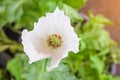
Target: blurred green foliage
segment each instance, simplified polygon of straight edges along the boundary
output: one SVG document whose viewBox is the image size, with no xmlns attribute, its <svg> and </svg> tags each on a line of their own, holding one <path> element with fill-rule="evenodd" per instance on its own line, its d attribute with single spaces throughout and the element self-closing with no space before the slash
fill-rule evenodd
<svg viewBox="0 0 120 80">
<path fill-rule="evenodd" d="M 80 38 L 82 38 L 79 49 L 80 49 L 80 53 L 79 51 L 78 54 L 74 55 L 73 52 L 70 52 L 70 54 L 68 58 L 66 59 L 68 64 L 71 69 L 73 73 L 76 73 L 78 77 L 82 78 L 84 80 L 117 80 L 115 79 L 119 80 L 120 78 L 118 78 L 118 79 L 112 76 L 109 72 L 109 70 L 108 69 L 106 73 L 106 67 L 110 66 L 110 62 L 113 60 L 111 60 L 107 61 L 108 57 L 108 55 L 111 55 L 111 49 L 113 45 L 113 42 L 110 37 L 108 32 L 102 28 L 107 24 L 112 24 L 109 20 L 104 17 L 100 15 L 95 16 L 91 13 L 89 13 L 89 20 L 81 26 L 81 24 L 76 24 L 75 29 L 76 32 Z M 105 64 L 108 63 L 109 63 L 109 64 Z"/>
<path fill-rule="evenodd" d="M 18 51 L 23 51 L 23 49 L 21 48 L 23 48 L 21 44 L 13 40 L 12 40 L 9 38 L 7 36 L 1 28 L 0 30 L 0 53 L 6 50 L 7 49 L 8 49 L 13 53 L 17 52 Z"/>
<path fill-rule="evenodd" d="M 85 2 L 88 0 L 64 0 L 62 1 L 75 9 L 77 9 L 77 10 L 82 8 L 85 4 Z"/>
<path fill-rule="evenodd" d="M 68 64 L 74 74 L 75 72 L 79 78 L 80 77 L 84 80 L 117 80 L 115 79 L 119 80 L 120 78 L 116 78 L 110 75 L 112 74 L 109 73 L 109 69 L 107 70 L 106 70 L 108 66 L 110 68 L 110 64 L 112 61 L 112 57 L 111 59 L 108 55 L 112 56 L 111 48 L 113 47 L 114 43 L 110 37 L 108 32 L 102 28 L 107 24 L 112 24 L 109 20 L 104 17 L 100 15 L 94 16 L 93 14 L 89 13 L 89 20 L 81 26 L 80 26 L 81 24 L 80 23 L 76 24 L 75 29 L 76 32 L 80 38 L 82 38 L 81 42 L 80 43 L 80 52 L 77 53 L 79 54 L 74 55 L 72 51 L 67 59 L 66 59 Z M 72 61 L 72 65 L 71 63 Z"/>
<path fill-rule="evenodd" d="M 16 56 L 16 57 L 8 63 L 7 69 L 15 76 L 16 80 L 78 80 L 74 75 L 74 74 L 69 73 L 69 69 L 68 66 L 62 63 L 59 65 L 60 66 L 50 72 L 44 72 L 44 67 L 43 69 L 45 62 L 45 60 L 43 60 L 30 64 L 28 62 L 28 57 L 24 54 L 19 54 L 17 55 Z"/>
<path fill-rule="evenodd" d="M 7 70 L 5 69 L 0 69 L 0 80 L 9 80 L 10 78 L 10 76 L 6 75 L 8 76 L 4 75 L 7 74 Z"/>
<path fill-rule="evenodd" d="M 1 7 L 0 16 L 1 17 L 0 22 L 1 22 L 0 27 L 2 27 L 7 24 L 15 23 L 15 26 L 13 26 L 17 29 L 26 28 L 31 29 L 33 28 L 33 24 L 35 21 L 36 23 L 39 17 L 40 19 L 40 17 L 45 15 L 47 11 L 48 12 L 53 12 L 57 6 L 62 9 L 72 6 L 69 11 L 72 16 L 76 15 L 77 11 L 74 15 L 75 9 L 73 12 L 72 7 L 75 8 L 79 9 L 80 7 L 84 6 L 86 0 L 76 0 L 78 1 L 70 0 L 71 1 L 65 0 L 3 0 L 5 1 L 0 1 L 0 9 Z M 78 17 L 77 15 L 76 19 Z M 64 4 L 65 6 L 62 5 Z M 71 11 L 72 9 L 72 13 Z M 65 12 L 67 12 L 66 10 Z"/>
</svg>

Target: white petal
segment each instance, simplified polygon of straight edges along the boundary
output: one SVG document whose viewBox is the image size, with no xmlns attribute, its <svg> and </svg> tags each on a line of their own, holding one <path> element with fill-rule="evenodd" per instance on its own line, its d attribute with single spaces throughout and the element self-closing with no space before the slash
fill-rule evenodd
<svg viewBox="0 0 120 80">
<path fill-rule="evenodd" d="M 29 32 L 27 30 L 23 30 L 22 35 L 21 39 L 22 37 L 22 43 L 24 47 L 24 50 L 28 56 L 30 60 L 29 62 L 31 63 L 39 60 L 42 59 L 49 57 L 51 56 L 48 54 L 40 53 L 35 49 L 33 41 L 34 42 L 38 41 L 36 40 L 36 36 L 34 32 L 33 31 Z"/>
<path fill-rule="evenodd" d="M 66 44 L 63 45 L 63 46 L 58 49 L 54 50 L 52 50 L 52 51 L 51 55 L 52 53 L 51 60 L 51 65 L 47 67 L 47 71 L 51 71 L 52 69 L 57 67 L 62 59 L 68 56 L 69 49 L 68 48 Z"/>
<path fill-rule="evenodd" d="M 38 22 L 39 23 L 35 23 L 35 31 L 38 35 L 42 37 L 43 36 L 45 36 L 53 34 L 57 34 L 60 30 L 62 28 L 63 30 L 64 27 L 68 27 L 70 25 L 70 21 L 69 17 L 65 16 L 63 11 L 57 9 L 53 12 L 55 13 L 48 13 L 47 12 L 46 17 L 41 17 Z"/>
<path fill-rule="evenodd" d="M 74 51 L 75 53 L 78 52 L 79 40 L 81 39 L 78 39 L 77 35 L 75 33 L 73 28 L 70 23 L 70 18 L 64 15 L 64 12 L 60 10 L 58 10 L 58 8 L 53 12 L 55 13 L 48 13 L 47 12 L 46 17 L 43 17 L 39 19 L 38 23 L 35 23 L 35 32 L 41 37 L 47 36 L 53 34 L 59 34 L 63 36 L 63 41 L 64 41 L 69 44 L 69 47 L 71 47 L 71 51 Z"/>
<path fill-rule="evenodd" d="M 79 39 L 74 31 L 74 28 L 71 26 L 67 26 L 69 27 L 64 27 L 64 29 L 59 30 L 62 31 L 61 36 L 62 34 L 62 38 L 64 42 L 64 43 L 68 44 L 68 46 L 70 50 L 70 51 L 74 51 L 75 53 L 78 52 L 79 48 L 79 43 L 80 39 Z"/>
</svg>

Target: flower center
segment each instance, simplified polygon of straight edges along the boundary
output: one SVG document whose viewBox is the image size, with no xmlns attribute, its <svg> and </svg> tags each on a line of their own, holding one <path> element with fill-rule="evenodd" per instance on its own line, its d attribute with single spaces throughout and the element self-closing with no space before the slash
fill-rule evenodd
<svg viewBox="0 0 120 80">
<path fill-rule="evenodd" d="M 56 34 L 51 34 L 53 35 L 49 35 L 47 39 L 48 46 L 53 47 L 51 48 L 56 49 L 60 47 L 62 42 L 62 40 L 61 36 Z"/>
</svg>

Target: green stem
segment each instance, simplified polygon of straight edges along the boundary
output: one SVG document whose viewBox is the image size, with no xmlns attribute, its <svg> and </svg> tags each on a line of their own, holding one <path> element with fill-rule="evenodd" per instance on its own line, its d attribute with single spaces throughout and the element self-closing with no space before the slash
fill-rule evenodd
<svg viewBox="0 0 120 80">
<path fill-rule="evenodd" d="M 44 69 L 43 72 L 46 72 L 47 62 L 48 64 L 48 59 L 49 58 L 45 59 Z"/>
</svg>

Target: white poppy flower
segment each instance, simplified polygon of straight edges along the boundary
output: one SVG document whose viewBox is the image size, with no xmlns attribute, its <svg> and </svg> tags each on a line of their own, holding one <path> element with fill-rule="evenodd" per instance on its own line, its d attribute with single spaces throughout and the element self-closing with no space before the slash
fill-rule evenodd
<svg viewBox="0 0 120 80">
<path fill-rule="evenodd" d="M 34 25 L 34 29 L 31 31 L 23 30 L 22 35 L 22 43 L 24 47 L 24 50 L 28 56 L 30 60 L 29 59 L 29 63 L 35 62 L 42 59 L 47 58 L 51 58 L 51 65 L 46 69 L 49 71 L 58 66 L 59 63 L 61 59 L 67 57 L 69 51 L 72 51 L 76 53 L 78 50 L 79 43 L 79 39 L 75 33 L 73 28 L 70 23 L 70 19 L 69 17 L 64 15 L 64 12 L 60 10 L 58 8 L 52 13 L 48 13 L 47 12 L 46 17 L 41 17 L 36 24 L 35 22 Z"/>
</svg>

